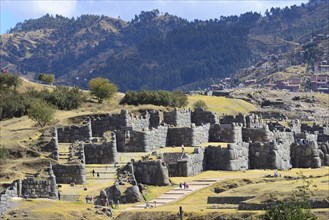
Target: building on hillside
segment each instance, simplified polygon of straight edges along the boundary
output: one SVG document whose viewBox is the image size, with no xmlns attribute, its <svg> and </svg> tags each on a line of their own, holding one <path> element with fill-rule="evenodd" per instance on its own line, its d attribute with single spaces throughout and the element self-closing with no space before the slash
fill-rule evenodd
<svg viewBox="0 0 329 220">
<path fill-rule="evenodd" d="M 311 89 L 314 91 L 316 91 L 328 93 L 329 89 L 329 76 L 327 75 L 312 75 L 311 78 Z"/>
<path fill-rule="evenodd" d="M 256 84 L 257 80 L 255 79 L 249 79 L 251 80 L 246 80 L 244 84 L 245 84 L 246 87 L 252 85 Z"/>
<path fill-rule="evenodd" d="M 286 81 L 280 81 L 272 88 L 276 89 L 285 90 L 293 92 L 298 92 L 300 89 L 301 83 L 301 79 L 299 78 L 291 78 Z"/>
</svg>

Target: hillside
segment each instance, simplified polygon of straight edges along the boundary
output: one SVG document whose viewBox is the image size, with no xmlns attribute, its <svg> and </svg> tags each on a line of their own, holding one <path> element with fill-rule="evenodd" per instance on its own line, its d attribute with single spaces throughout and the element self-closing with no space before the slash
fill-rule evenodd
<svg viewBox="0 0 329 220">
<path fill-rule="evenodd" d="M 328 26 L 328 1 L 311 1 L 310 3 L 283 9 L 272 8 L 263 16 L 257 13 L 248 12 L 239 16 L 222 17 L 205 21 L 196 20 L 189 21 L 167 13 L 161 15 L 158 10 L 142 12 L 131 21 L 125 21 L 106 16 L 86 15 L 72 19 L 59 16 L 54 17 L 46 15 L 38 19 L 32 19 L 19 23 L 6 34 L 1 35 L 1 69 L 7 69 L 11 72 L 26 75 L 31 78 L 36 78 L 39 73 L 54 73 L 58 83 L 85 87 L 90 78 L 98 76 L 106 77 L 118 85 L 121 91 L 141 89 L 167 89 L 171 90 L 185 85 L 214 78 L 224 78 L 244 67 L 255 64 L 270 54 L 276 54 L 290 51 L 308 40 L 312 33 L 324 33 Z"/>
</svg>

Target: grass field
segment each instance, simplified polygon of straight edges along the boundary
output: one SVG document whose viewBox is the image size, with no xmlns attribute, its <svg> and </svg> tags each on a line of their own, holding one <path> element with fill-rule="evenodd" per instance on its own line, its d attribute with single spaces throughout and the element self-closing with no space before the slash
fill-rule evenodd
<svg viewBox="0 0 329 220">
<path fill-rule="evenodd" d="M 196 95 L 191 95 L 193 96 L 188 96 L 188 101 L 189 103 L 187 107 L 192 108 L 194 103 L 199 100 L 203 100 L 207 105 L 208 106 L 208 110 L 211 111 L 215 112 L 220 116 L 224 114 L 231 114 L 235 115 L 241 113 L 243 114 L 252 111 L 257 110 L 257 107 L 243 100 L 223 97 L 208 96 Z"/>
</svg>

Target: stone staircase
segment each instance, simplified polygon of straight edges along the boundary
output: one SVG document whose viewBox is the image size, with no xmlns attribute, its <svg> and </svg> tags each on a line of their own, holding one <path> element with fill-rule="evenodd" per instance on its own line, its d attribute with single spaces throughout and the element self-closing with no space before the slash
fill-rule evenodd
<svg viewBox="0 0 329 220">
<path fill-rule="evenodd" d="M 116 179 L 116 169 L 118 169 L 114 167 L 114 164 L 86 164 L 86 174 L 87 182 L 90 180 L 97 182 L 102 182 L 109 181 L 114 182 Z M 93 169 L 95 172 L 94 176 L 93 174 Z M 99 176 L 98 178 L 97 174 L 98 172 Z"/>
<path fill-rule="evenodd" d="M 170 203 L 175 202 L 198 190 L 208 187 L 216 183 L 220 179 L 201 179 L 197 180 L 194 180 L 187 184 L 190 186 L 186 189 L 182 189 L 178 187 L 170 190 L 170 191 L 164 193 L 158 197 L 148 202 L 152 207 L 164 205 Z M 145 209 L 145 204 L 140 204 L 136 205 L 126 209 L 127 210 Z"/>
<path fill-rule="evenodd" d="M 77 156 L 74 151 L 73 155 L 71 155 L 70 156 L 70 151 L 69 149 L 72 144 L 70 143 L 59 143 L 58 146 L 58 151 L 59 157 L 58 159 L 59 163 L 64 163 L 68 162 L 68 161 L 70 157 L 71 156 L 71 159 L 76 160 L 74 159 L 78 160 L 78 156 Z"/>
</svg>

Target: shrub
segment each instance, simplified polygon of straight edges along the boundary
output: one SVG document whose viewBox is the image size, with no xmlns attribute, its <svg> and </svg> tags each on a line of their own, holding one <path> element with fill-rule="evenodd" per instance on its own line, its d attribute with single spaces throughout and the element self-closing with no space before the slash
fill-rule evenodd
<svg viewBox="0 0 329 220">
<path fill-rule="evenodd" d="M 200 100 L 196 101 L 193 105 L 193 108 L 194 110 L 199 109 L 207 110 L 208 108 L 207 104 L 202 100 Z"/>
<path fill-rule="evenodd" d="M 30 99 L 28 95 L 24 94 L 20 94 L 9 92 L 8 93 L 0 95 L 0 119 L 10 118 L 15 117 L 20 117 L 26 114 L 27 109 L 29 105 Z"/>
<path fill-rule="evenodd" d="M 53 107 L 46 102 L 42 100 L 41 100 L 36 99 L 32 101 L 28 110 L 28 117 L 33 120 L 37 122 L 41 127 L 43 127 L 47 124 L 50 123 L 54 116 L 55 110 Z"/>
<path fill-rule="evenodd" d="M 161 106 L 182 107 L 187 105 L 187 96 L 181 92 L 171 92 L 162 90 L 152 91 L 148 90 L 145 90 L 141 91 L 128 91 L 125 96 L 120 102 L 120 104 L 129 104 L 133 105 L 146 104 L 151 104 Z"/>
<path fill-rule="evenodd" d="M 45 82 L 49 84 L 53 84 L 55 81 L 55 75 L 53 74 L 45 74 L 43 73 L 38 76 L 38 80 Z"/>
<path fill-rule="evenodd" d="M 18 75 L 4 74 L 0 74 L 0 89 L 3 88 L 8 88 L 13 87 L 15 89 L 22 83 L 21 80 Z"/>
<path fill-rule="evenodd" d="M 79 88 L 75 87 L 71 88 L 70 87 L 58 86 L 60 87 L 56 87 L 54 91 L 50 93 L 49 92 L 44 94 L 45 95 L 44 99 L 48 102 L 55 106 L 57 106 L 58 109 L 63 110 L 69 110 L 76 109 L 81 106 L 82 102 L 84 101 L 84 97 L 81 90 Z"/>
<path fill-rule="evenodd" d="M 114 94 L 118 91 L 118 89 L 116 85 L 112 83 L 107 79 L 99 77 L 92 79 L 89 82 L 89 86 L 91 94 L 96 96 L 97 98 L 99 103 L 102 103 L 104 99 L 108 99 L 112 98 Z"/>
</svg>

